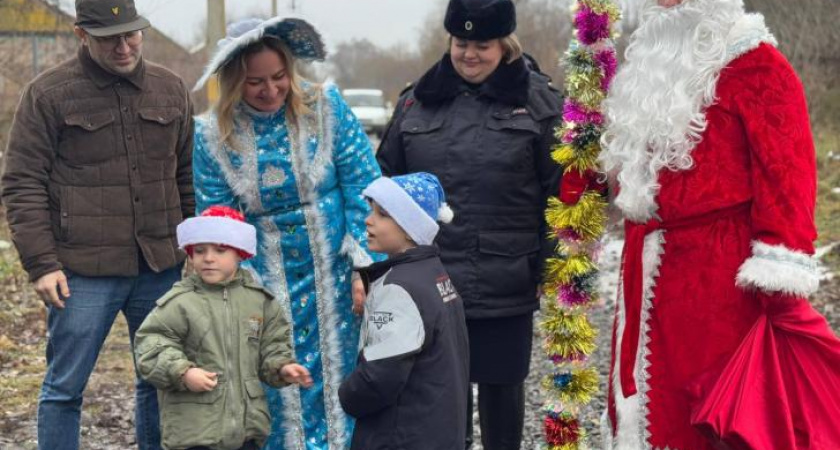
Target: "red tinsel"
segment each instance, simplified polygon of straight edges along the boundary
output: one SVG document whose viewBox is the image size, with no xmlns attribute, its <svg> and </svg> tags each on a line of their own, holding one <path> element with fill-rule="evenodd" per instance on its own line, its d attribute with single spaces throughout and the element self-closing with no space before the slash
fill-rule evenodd
<svg viewBox="0 0 840 450">
<path fill-rule="evenodd" d="M 580 438 L 579 421 L 574 418 L 565 419 L 561 417 L 556 418 L 546 417 L 544 424 L 546 441 L 549 445 L 558 446 L 576 443 Z"/>
</svg>

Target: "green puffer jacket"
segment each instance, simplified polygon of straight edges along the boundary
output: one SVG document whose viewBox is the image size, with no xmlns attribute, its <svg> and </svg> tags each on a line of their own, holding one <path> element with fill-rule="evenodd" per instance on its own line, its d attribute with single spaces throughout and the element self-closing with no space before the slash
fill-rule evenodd
<svg viewBox="0 0 840 450">
<path fill-rule="evenodd" d="M 289 327 L 278 302 L 245 271 L 240 270 L 235 279 L 225 284 L 209 285 L 194 275 L 178 283 L 161 299 L 136 333 L 135 344 L 137 366 L 141 377 L 159 389 L 163 448 L 170 450 L 199 446 L 220 450 L 240 448 L 247 440 L 255 440 L 260 446 L 269 434 L 271 421 L 261 381 L 278 388 L 285 385 L 280 374 L 281 367 L 293 362 Z M 180 378 L 191 366 L 218 373 L 218 384 L 213 391 L 198 393 L 187 391 Z"/>
</svg>

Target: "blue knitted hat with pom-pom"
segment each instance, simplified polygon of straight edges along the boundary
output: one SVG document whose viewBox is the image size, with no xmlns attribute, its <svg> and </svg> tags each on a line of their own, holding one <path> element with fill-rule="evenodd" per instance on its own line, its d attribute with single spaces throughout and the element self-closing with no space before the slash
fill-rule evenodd
<svg viewBox="0 0 840 450">
<path fill-rule="evenodd" d="M 424 172 L 420 172 L 391 178 L 384 177 L 375 181 L 363 191 L 363 195 L 374 201 L 388 213 L 412 239 L 416 243 L 422 245 L 428 245 L 432 243 L 439 229 L 437 222 L 450 223 L 454 216 L 446 201 L 444 191 L 436 175 Z"/>
</svg>

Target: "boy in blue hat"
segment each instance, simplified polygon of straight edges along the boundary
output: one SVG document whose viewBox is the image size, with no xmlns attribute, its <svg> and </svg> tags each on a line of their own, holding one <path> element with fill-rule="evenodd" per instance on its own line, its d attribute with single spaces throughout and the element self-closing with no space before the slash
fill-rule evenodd
<svg viewBox="0 0 840 450">
<path fill-rule="evenodd" d="M 416 173 L 392 178 L 380 178 L 362 192 L 371 202 L 373 210 L 366 220 L 369 250 L 389 255 L 388 259 L 360 270 L 368 291 L 357 367 L 341 385 L 339 395 L 343 409 L 357 420 L 351 449 L 380 449 L 389 448 L 433 450 L 463 449 L 466 429 L 466 403 L 468 384 L 468 346 L 463 304 L 439 258 L 437 248 L 432 245 L 439 228 L 437 221 L 449 223 L 454 215 L 446 204 L 443 190 L 436 176 L 426 173 Z"/>
</svg>

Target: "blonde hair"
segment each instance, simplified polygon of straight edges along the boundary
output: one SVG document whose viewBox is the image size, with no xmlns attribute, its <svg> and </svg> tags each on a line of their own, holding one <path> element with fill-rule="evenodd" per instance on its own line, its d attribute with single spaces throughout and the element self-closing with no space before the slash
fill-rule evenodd
<svg viewBox="0 0 840 450">
<path fill-rule="evenodd" d="M 289 123 L 296 123 L 301 116 L 312 112 L 309 105 L 317 100 L 317 94 L 321 91 L 315 83 L 311 83 L 314 89 L 304 90 L 301 85 L 305 81 L 297 71 L 294 57 L 286 45 L 279 39 L 272 36 L 265 36 L 259 41 L 246 47 L 236 55 L 220 69 L 218 77 L 219 81 L 219 97 L 212 108 L 217 118 L 221 143 L 227 144 L 236 150 L 233 137 L 234 129 L 234 114 L 236 108 L 243 98 L 243 90 L 247 73 L 247 59 L 252 56 L 266 49 L 275 51 L 285 64 L 287 75 L 290 79 L 290 90 L 285 101 L 286 109 L 286 118 Z"/>
<path fill-rule="evenodd" d="M 500 39 L 500 43 L 503 49 L 505 61 L 508 63 L 514 62 L 522 57 L 524 52 L 520 41 L 516 34 L 514 33 Z"/>
<path fill-rule="evenodd" d="M 514 33 L 498 39 L 503 51 L 503 61 L 509 64 L 519 59 L 523 56 L 524 51 L 520 41 L 516 34 Z M 450 48 L 455 37 L 450 35 L 447 42 Z"/>
</svg>

